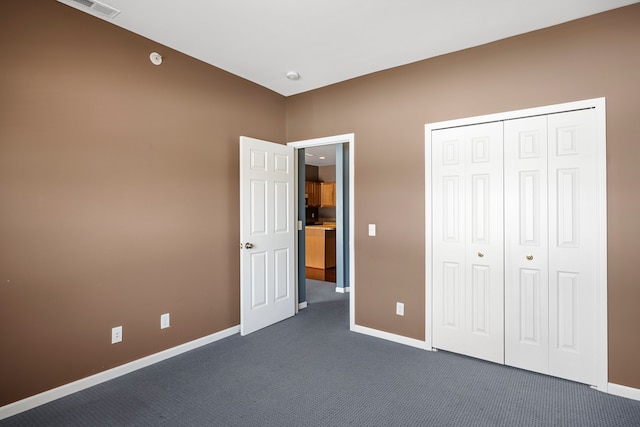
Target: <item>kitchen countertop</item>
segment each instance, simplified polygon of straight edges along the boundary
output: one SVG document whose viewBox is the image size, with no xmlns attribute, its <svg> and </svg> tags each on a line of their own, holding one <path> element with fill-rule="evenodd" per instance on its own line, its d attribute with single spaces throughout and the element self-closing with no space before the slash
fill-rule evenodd
<svg viewBox="0 0 640 427">
<path fill-rule="evenodd" d="M 334 224 L 316 224 L 314 225 L 307 225 L 306 228 L 319 229 L 330 230 L 334 230 L 336 229 L 336 225 Z"/>
</svg>

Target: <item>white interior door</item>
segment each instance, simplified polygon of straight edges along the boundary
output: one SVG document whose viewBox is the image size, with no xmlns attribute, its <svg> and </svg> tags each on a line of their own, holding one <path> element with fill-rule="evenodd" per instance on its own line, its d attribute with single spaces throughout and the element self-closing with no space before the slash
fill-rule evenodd
<svg viewBox="0 0 640 427">
<path fill-rule="evenodd" d="M 504 363 L 503 256 L 503 141 L 502 122 L 433 131 L 432 137 L 433 211 L 433 347 L 500 363 Z"/>
<path fill-rule="evenodd" d="M 241 335 L 245 335 L 294 315 L 295 309 L 295 273 L 294 164 L 294 149 L 288 146 L 240 136 L 240 233 Z"/>
</svg>

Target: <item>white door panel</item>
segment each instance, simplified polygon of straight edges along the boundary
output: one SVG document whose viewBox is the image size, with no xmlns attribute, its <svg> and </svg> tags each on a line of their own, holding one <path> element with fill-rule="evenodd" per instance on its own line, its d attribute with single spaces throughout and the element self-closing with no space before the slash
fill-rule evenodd
<svg viewBox="0 0 640 427">
<path fill-rule="evenodd" d="M 542 373 L 548 373 L 548 285 L 547 156 L 547 116 L 538 116 L 505 122 L 505 270 L 505 364 Z"/>
<path fill-rule="evenodd" d="M 240 190 L 241 212 L 240 237 L 241 245 L 241 334 L 244 335 L 294 315 L 295 254 L 294 250 L 295 228 L 293 223 L 294 179 L 293 148 L 287 146 L 245 137 L 240 137 Z"/>
<path fill-rule="evenodd" d="M 596 344 L 594 332 L 596 328 L 596 296 L 597 234 L 596 210 L 597 203 L 595 194 L 596 182 L 595 166 L 596 162 L 595 111 L 591 109 L 550 115 L 548 119 L 549 159 L 549 320 L 550 345 L 549 362 L 549 374 L 592 385 L 596 383 Z"/>
<path fill-rule="evenodd" d="M 504 363 L 504 323 L 503 308 L 504 304 L 503 201 L 503 124 L 498 122 L 464 127 L 469 146 L 466 167 L 467 184 L 466 189 L 466 227 L 467 301 L 466 312 L 468 317 L 467 326 L 470 333 L 467 341 L 475 356 L 498 363 Z"/>
<path fill-rule="evenodd" d="M 500 363 L 503 363 L 503 316 L 502 187 L 502 123 L 492 123 L 483 125 L 434 131 L 432 150 L 434 183 L 433 200 L 434 305 L 433 346 L 440 349 L 452 351 Z"/>
<path fill-rule="evenodd" d="M 434 185 L 434 203 L 439 203 L 438 215 L 434 215 L 433 231 L 434 235 L 434 282 L 440 284 L 434 288 L 434 319 L 436 319 L 434 327 L 434 336 L 437 335 L 436 342 L 447 348 L 456 347 L 463 341 L 465 301 L 465 257 L 464 238 L 465 234 L 464 209 L 465 204 L 464 195 L 464 158 L 462 153 L 464 142 L 456 135 L 439 134 L 440 138 L 433 144 L 434 181 L 440 185 Z"/>
<path fill-rule="evenodd" d="M 595 139 L 593 110 L 578 111 L 507 121 L 505 125 L 505 247 L 506 259 L 505 284 L 505 363 L 514 366 L 590 384 L 596 384 L 595 336 L 595 268 L 597 257 L 594 187 L 595 189 Z"/>
</svg>

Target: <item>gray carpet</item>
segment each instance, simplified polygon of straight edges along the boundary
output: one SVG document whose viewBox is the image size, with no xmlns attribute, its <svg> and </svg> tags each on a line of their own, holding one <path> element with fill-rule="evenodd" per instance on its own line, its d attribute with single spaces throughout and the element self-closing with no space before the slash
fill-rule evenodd
<svg viewBox="0 0 640 427">
<path fill-rule="evenodd" d="M 427 352 L 348 331 L 348 294 L 335 294 L 335 284 L 310 281 L 308 288 L 308 307 L 295 317 L 245 337 L 236 335 L 1 421 L 0 426 L 510 426 L 640 426 L 640 402 L 604 394 L 579 384 L 444 352 Z"/>
</svg>

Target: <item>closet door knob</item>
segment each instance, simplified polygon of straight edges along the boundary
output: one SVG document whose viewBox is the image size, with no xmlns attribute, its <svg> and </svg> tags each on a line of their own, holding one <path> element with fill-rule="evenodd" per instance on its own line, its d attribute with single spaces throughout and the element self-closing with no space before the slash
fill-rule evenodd
<svg viewBox="0 0 640 427">
<path fill-rule="evenodd" d="M 527 254 L 526 259 L 531 261 L 532 259 L 533 261 L 533 255 L 528 255 Z"/>
<path fill-rule="evenodd" d="M 484 254 L 482 252 L 478 252 L 477 256 L 478 254 L 478 258 L 479 256 L 480 258 L 484 257 Z"/>
</svg>

